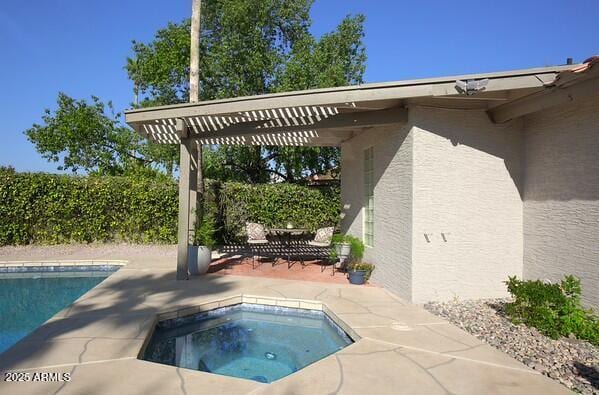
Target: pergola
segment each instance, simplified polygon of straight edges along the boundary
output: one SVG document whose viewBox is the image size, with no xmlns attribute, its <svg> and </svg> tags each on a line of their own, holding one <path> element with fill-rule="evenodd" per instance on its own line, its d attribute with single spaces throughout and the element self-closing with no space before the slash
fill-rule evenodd
<svg viewBox="0 0 599 395">
<path fill-rule="evenodd" d="M 493 122 L 504 122 L 534 110 L 538 99 L 528 104 L 529 98 L 545 94 L 560 72 L 574 67 L 568 65 L 507 72 L 467 75 L 302 91 L 137 109 L 125 111 L 127 123 L 141 135 L 156 143 L 180 144 L 179 214 L 177 271 L 179 278 L 186 278 L 189 237 L 192 228 L 196 197 L 197 165 L 194 160 L 199 144 L 270 145 L 305 146 L 340 146 L 357 135 L 379 127 L 407 123 L 409 106 L 418 105 L 446 108 L 486 110 Z"/>
</svg>

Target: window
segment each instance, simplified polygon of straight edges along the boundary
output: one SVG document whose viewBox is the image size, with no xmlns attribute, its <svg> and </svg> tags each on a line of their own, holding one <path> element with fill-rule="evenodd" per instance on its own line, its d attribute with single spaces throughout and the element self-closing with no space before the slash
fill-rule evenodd
<svg viewBox="0 0 599 395">
<path fill-rule="evenodd" d="M 363 215 L 364 220 L 363 227 L 363 239 L 366 246 L 372 247 L 374 242 L 374 198 L 373 151 L 373 147 L 370 147 L 364 150 L 364 192 Z"/>
</svg>

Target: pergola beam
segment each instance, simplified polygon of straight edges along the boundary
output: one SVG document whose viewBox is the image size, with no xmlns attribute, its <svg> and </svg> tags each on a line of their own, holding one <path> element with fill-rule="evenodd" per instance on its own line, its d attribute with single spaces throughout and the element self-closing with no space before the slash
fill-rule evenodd
<svg viewBox="0 0 599 395">
<path fill-rule="evenodd" d="M 355 132 L 349 131 L 343 131 L 343 132 L 332 134 L 327 133 L 325 134 L 303 135 L 279 134 L 268 134 L 244 136 L 238 136 L 218 138 L 208 139 L 199 139 L 198 141 L 206 145 L 262 145 L 266 146 L 270 145 L 289 146 L 339 146 L 342 142 L 352 138 Z"/>
<path fill-rule="evenodd" d="M 293 116 L 294 111 L 278 110 L 270 113 L 264 112 L 260 114 L 264 118 L 245 121 L 222 127 L 226 120 L 202 120 L 197 117 L 185 119 L 181 118 L 156 123 L 130 123 L 134 128 L 156 142 L 161 143 L 177 143 L 188 138 L 202 144 L 267 145 L 338 146 L 344 141 L 352 137 L 354 132 L 378 126 L 398 125 L 407 122 L 408 112 L 405 107 L 394 107 L 381 110 L 357 111 L 349 113 L 337 113 L 334 108 L 326 110 L 326 113 L 301 114 L 299 118 Z M 211 125 L 213 128 L 221 126 L 220 129 L 201 130 Z M 291 114 L 288 118 L 278 117 L 281 113 Z"/>
<path fill-rule="evenodd" d="M 239 123 L 213 132 L 199 133 L 193 136 L 194 138 L 205 139 L 250 135 L 259 135 L 276 134 L 292 132 L 302 132 L 315 130 L 319 132 L 333 129 L 337 131 L 349 130 L 349 131 L 368 127 L 389 125 L 407 122 L 408 113 L 406 108 L 396 107 L 387 109 L 374 111 L 368 111 L 340 114 L 327 118 L 322 119 L 310 125 L 302 125 L 271 127 L 263 127 L 270 121 L 259 121 L 247 123 Z"/>
</svg>

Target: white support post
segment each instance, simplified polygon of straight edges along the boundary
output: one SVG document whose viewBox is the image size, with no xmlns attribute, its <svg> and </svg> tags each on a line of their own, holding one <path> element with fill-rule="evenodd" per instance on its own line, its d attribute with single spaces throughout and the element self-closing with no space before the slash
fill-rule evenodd
<svg viewBox="0 0 599 395">
<path fill-rule="evenodd" d="M 196 178 L 196 174 L 192 169 L 192 163 L 191 156 L 194 152 L 195 143 L 188 138 L 187 126 L 180 118 L 177 122 L 177 130 L 181 139 L 180 150 L 179 201 L 178 226 L 177 274 L 176 275 L 177 280 L 184 280 L 188 279 L 188 248 L 190 240 L 190 226 L 192 218 L 191 211 L 193 207 L 195 213 L 195 193 L 194 196 L 194 203 L 190 203 L 191 188 L 196 182 L 191 180 Z"/>
<path fill-rule="evenodd" d="M 189 223 L 188 232 L 190 245 L 193 242 L 193 237 L 195 230 L 198 206 L 202 202 L 198 198 L 198 142 L 195 140 L 188 139 L 188 149 L 190 156 L 189 192 Z"/>
</svg>

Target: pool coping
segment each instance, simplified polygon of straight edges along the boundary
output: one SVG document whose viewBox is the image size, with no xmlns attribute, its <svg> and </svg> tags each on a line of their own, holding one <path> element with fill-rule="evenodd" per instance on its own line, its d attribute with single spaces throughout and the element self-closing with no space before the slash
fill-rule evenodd
<svg viewBox="0 0 599 395">
<path fill-rule="evenodd" d="M 104 260 L 94 259 L 92 260 L 46 260 L 24 261 L 0 261 L 0 267 L 33 267 L 56 266 L 61 266 L 59 267 L 68 266 L 120 266 L 122 267 L 128 264 L 128 260 Z"/>
<path fill-rule="evenodd" d="M 126 261 L 116 260 L 49 260 L 36 262 L 23 261 L 17 262 L 14 261 L 10 262 L 5 261 L 0 263 L 0 278 L 29 278 L 30 276 L 41 277 L 79 277 L 86 274 L 93 276 L 102 276 L 108 273 L 113 273 L 123 268 L 127 263 Z"/>
<path fill-rule="evenodd" d="M 362 338 L 352 328 L 335 314 L 329 306 L 324 302 L 316 300 L 292 298 L 274 297 L 246 294 L 240 294 L 220 299 L 198 304 L 194 306 L 187 306 L 179 309 L 157 312 L 155 319 L 155 323 L 161 321 L 183 317 L 220 308 L 244 303 L 271 306 L 320 311 L 324 312 L 330 319 L 342 329 L 356 342 Z"/>
</svg>

